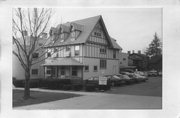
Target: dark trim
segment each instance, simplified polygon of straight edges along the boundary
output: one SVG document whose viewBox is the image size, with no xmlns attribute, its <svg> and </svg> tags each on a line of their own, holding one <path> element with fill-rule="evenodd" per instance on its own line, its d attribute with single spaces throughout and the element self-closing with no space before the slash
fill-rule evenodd
<svg viewBox="0 0 180 118">
<path fill-rule="evenodd" d="M 101 59 L 114 60 L 120 60 L 118 59 L 109 58 L 97 57 L 92 57 L 84 56 L 84 58 L 92 58 Z"/>
<path fill-rule="evenodd" d="M 108 45 L 107 44 L 99 43 L 99 42 L 89 41 L 88 39 L 87 43 L 89 43 L 89 44 L 97 44 L 97 45 L 107 46 L 108 47 Z M 109 48 L 110 48 L 110 47 Z"/>
</svg>

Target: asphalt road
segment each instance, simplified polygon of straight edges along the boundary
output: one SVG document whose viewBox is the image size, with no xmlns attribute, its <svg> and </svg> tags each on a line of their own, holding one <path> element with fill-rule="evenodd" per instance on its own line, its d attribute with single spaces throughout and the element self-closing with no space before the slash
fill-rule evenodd
<svg viewBox="0 0 180 118">
<path fill-rule="evenodd" d="M 107 93 L 118 94 L 134 95 L 147 96 L 153 96 L 162 97 L 162 77 L 149 77 L 149 79 L 145 82 L 138 83 L 130 85 L 121 86 L 119 87 L 114 87 L 110 89 L 112 90 L 108 91 L 107 92 Z"/>
</svg>

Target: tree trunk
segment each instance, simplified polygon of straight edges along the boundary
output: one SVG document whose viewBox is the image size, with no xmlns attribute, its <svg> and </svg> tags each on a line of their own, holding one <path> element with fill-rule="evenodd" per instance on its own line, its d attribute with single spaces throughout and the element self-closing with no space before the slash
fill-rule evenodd
<svg viewBox="0 0 180 118">
<path fill-rule="evenodd" d="M 24 99 L 29 99 L 30 97 L 30 89 L 29 85 L 30 77 L 30 68 L 29 70 L 25 72 L 25 81 L 24 94 Z"/>
</svg>

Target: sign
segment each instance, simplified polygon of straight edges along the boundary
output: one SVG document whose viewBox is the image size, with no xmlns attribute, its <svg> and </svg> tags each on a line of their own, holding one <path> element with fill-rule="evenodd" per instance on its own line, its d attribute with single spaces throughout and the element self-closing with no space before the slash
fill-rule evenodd
<svg viewBox="0 0 180 118">
<path fill-rule="evenodd" d="M 100 75 L 99 80 L 99 85 L 107 85 L 107 77 L 101 77 Z"/>
</svg>

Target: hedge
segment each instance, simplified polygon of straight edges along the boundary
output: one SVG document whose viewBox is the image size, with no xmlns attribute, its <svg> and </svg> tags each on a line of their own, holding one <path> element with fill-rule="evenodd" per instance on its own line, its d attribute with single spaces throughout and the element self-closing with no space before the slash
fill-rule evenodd
<svg viewBox="0 0 180 118">
<path fill-rule="evenodd" d="M 40 79 L 31 79 L 29 83 L 30 88 L 38 88 L 40 84 Z M 16 87 L 24 87 L 25 85 L 25 80 L 17 80 L 13 78 L 13 85 Z"/>
</svg>

